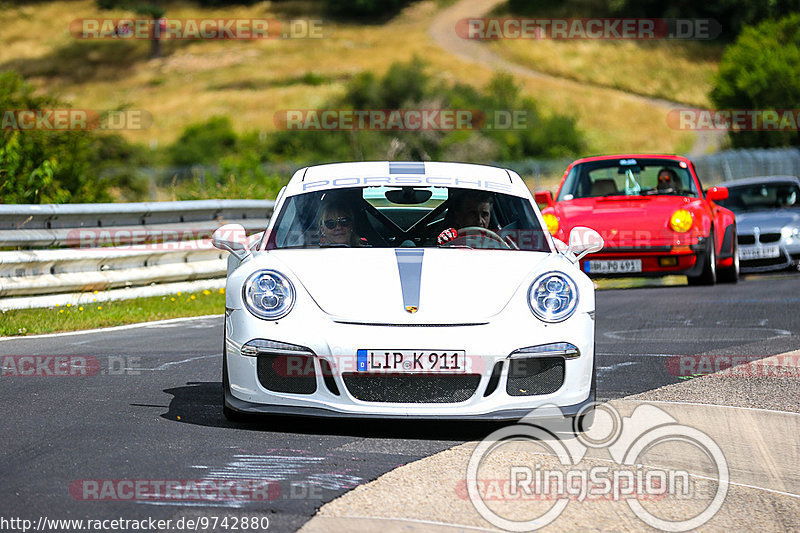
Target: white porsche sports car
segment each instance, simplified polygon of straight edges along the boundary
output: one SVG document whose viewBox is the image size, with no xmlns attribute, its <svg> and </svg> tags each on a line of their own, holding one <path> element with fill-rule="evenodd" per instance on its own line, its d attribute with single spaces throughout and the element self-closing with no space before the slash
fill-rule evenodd
<svg viewBox="0 0 800 533">
<path fill-rule="evenodd" d="M 224 225 L 212 236 L 214 245 L 229 252 L 223 361 L 224 413 L 231 420 L 258 413 L 340 417 L 501 420 L 521 418 L 538 406 L 555 403 L 566 416 L 580 416 L 595 400 L 594 348 L 595 302 L 593 283 L 577 267 L 579 257 L 602 248 L 600 234 L 587 228 L 574 228 L 568 245 L 551 237 L 529 190 L 513 171 L 481 165 L 426 162 L 361 162 L 314 166 L 298 170 L 277 198 L 272 220 L 260 240 L 250 245 L 240 225 Z"/>
</svg>

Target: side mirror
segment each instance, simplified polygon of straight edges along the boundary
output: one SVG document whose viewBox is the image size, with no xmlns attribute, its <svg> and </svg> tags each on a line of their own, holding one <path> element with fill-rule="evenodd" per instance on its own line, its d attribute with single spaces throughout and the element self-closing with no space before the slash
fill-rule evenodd
<svg viewBox="0 0 800 533">
<path fill-rule="evenodd" d="M 707 199 L 715 202 L 727 199 L 729 197 L 729 193 L 727 188 L 722 186 L 714 186 L 707 190 L 706 195 Z"/>
<path fill-rule="evenodd" d="M 557 252 L 564 253 L 568 252 L 569 248 L 568 245 L 559 239 L 553 237 L 553 241 Z"/>
<path fill-rule="evenodd" d="M 552 207 L 554 204 L 552 193 L 549 191 L 541 191 L 539 192 L 535 192 L 534 195 L 535 202 L 538 204 L 543 204 L 547 207 Z"/>
<path fill-rule="evenodd" d="M 251 255 L 247 236 L 243 226 L 239 224 L 227 224 L 218 228 L 212 235 L 212 245 L 218 249 L 227 251 L 242 261 Z"/>
<path fill-rule="evenodd" d="M 569 237 L 569 251 L 577 255 L 577 261 L 590 253 L 600 251 L 604 245 L 604 240 L 598 232 L 588 227 L 576 226 L 571 231 Z"/>
</svg>

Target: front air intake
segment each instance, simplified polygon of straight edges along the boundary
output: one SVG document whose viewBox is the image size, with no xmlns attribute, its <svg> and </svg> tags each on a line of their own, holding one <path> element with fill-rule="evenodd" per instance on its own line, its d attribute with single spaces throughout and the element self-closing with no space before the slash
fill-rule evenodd
<svg viewBox="0 0 800 533">
<path fill-rule="evenodd" d="M 474 374 L 407 375 L 396 375 L 378 374 L 366 375 L 362 373 L 344 373 L 343 378 L 346 386 L 351 395 L 356 399 L 367 402 L 400 403 L 459 403 L 468 400 L 476 392 L 481 376 Z"/>
<path fill-rule="evenodd" d="M 563 385 L 565 372 L 565 360 L 561 357 L 517 357 L 510 360 L 506 391 L 509 396 L 529 396 L 550 394 L 555 392 Z"/>
<path fill-rule="evenodd" d="M 314 357 L 305 355 L 261 354 L 257 356 L 257 373 L 260 384 L 266 389 L 275 392 L 302 394 L 313 394 L 317 388 L 316 373 Z"/>
</svg>

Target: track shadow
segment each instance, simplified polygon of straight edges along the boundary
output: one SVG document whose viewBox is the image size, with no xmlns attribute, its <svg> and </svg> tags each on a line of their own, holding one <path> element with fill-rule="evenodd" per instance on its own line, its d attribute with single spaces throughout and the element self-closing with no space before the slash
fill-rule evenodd
<svg viewBox="0 0 800 533">
<path fill-rule="evenodd" d="M 406 438 L 440 440 L 479 440 L 498 428 L 507 426 L 510 422 L 420 421 L 416 420 L 332 419 L 278 415 L 259 415 L 247 422 L 229 422 L 222 414 L 222 386 L 220 382 L 189 382 L 183 386 L 163 390 L 172 396 L 168 410 L 160 416 L 168 420 L 211 427 L 234 428 L 250 431 L 275 432 L 311 435 L 330 435 L 377 438 Z"/>
</svg>

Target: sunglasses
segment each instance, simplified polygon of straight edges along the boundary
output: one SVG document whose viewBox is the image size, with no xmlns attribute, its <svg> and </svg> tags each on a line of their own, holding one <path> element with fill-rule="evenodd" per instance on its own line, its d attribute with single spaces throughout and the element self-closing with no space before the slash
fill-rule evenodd
<svg viewBox="0 0 800 533">
<path fill-rule="evenodd" d="M 350 218 L 346 217 L 340 217 L 336 219 L 328 219 L 324 221 L 325 228 L 332 230 L 338 225 L 343 228 L 348 228 L 351 226 L 351 222 Z"/>
</svg>

